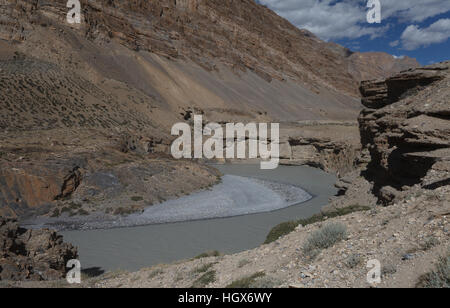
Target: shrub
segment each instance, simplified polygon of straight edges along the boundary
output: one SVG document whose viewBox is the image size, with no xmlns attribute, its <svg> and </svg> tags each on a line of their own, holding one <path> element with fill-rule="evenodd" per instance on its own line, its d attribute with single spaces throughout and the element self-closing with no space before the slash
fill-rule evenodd
<svg viewBox="0 0 450 308">
<path fill-rule="evenodd" d="M 115 209 L 113 213 L 114 215 L 121 216 L 125 216 L 130 215 L 136 212 L 136 209 L 132 207 L 124 208 L 126 207 L 120 207 L 116 209 Z"/>
<path fill-rule="evenodd" d="M 143 200 L 143 197 L 139 196 L 135 196 L 131 197 L 131 200 L 135 202 L 138 202 Z"/>
<path fill-rule="evenodd" d="M 292 221 L 288 222 L 285 222 L 280 224 L 276 226 L 271 230 L 267 236 L 265 241 L 264 244 L 268 244 L 273 242 L 284 236 L 289 234 L 295 230 L 300 224 L 300 222 L 298 221 Z"/>
<path fill-rule="evenodd" d="M 56 209 L 53 210 L 53 212 L 50 217 L 55 218 L 55 217 L 59 217 L 60 215 L 60 210 L 56 208 Z"/>
<path fill-rule="evenodd" d="M 207 272 L 201 276 L 196 280 L 194 282 L 191 287 L 194 288 L 203 288 L 212 283 L 216 281 L 216 271 L 212 270 Z"/>
<path fill-rule="evenodd" d="M 74 202 L 70 202 L 69 204 L 69 208 L 73 210 L 76 210 L 81 208 L 82 206 L 83 205 Z"/>
<path fill-rule="evenodd" d="M 426 251 L 432 249 L 434 247 L 439 245 L 440 243 L 438 239 L 432 236 L 427 238 L 426 238 L 425 242 L 421 245 L 422 250 Z"/>
<path fill-rule="evenodd" d="M 210 270 L 216 263 L 208 263 L 193 270 L 192 273 L 204 273 Z"/>
<path fill-rule="evenodd" d="M 159 269 L 157 269 L 153 271 L 149 274 L 148 279 L 152 279 L 164 273 L 163 270 Z"/>
<path fill-rule="evenodd" d="M 249 276 L 244 277 L 238 280 L 234 281 L 230 284 L 225 287 L 227 288 L 252 288 L 255 283 L 256 283 L 257 279 L 265 276 L 265 273 L 263 272 L 258 272 L 254 274 Z"/>
<path fill-rule="evenodd" d="M 381 271 L 381 275 L 382 277 L 386 277 L 386 276 L 395 274 L 397 271 L 397 269 L 395 265 L 391 264 L 386 264 L 388 265 L 383 266 Z"/>
<path fill-rule="evenodd" d="M 89 212 L 83 209 L 81 209 L 78 211 L 78 215 L 81 216 L 88 216 L 89 214 Z"/>
<path fill-rule="evenodd" d="M 239 261 L 238 264 L 238 268 L 241 268 L 251 263 L 248 259 L 243 259 Z"/>
<path fill-rule="evenodd" d="M 338 242 L 346 238 L 347 230 L 346 226 L 342 224 L 338 223 L 329 223 L 320 229 L 312 233 L 308 238 L 303 248 L 303 251 L 306 256 L 313 258 L 319 254 L 321 250 L 326 249 L 333 246 Z"/>
<path fill-rule="evenodd" d="M 446 257 L 441 257 L 438 262 L 436 266 L 435 270 L 420 277 L 419 281 L 415 287 L 422 288 L 450 288 L 450 251 Z"/>
<path fill-rule="evenodd" d="M 282 282 L 272 277 L 263 277 L 258 279 L 257 279 L 252 283 L 251 284 L 251 288 L 262 289 L 272 289 L 281 285 L 282 285 Z"/>
<path fill-rule="evenodd" d="M 319 222 L 322 222 L 329 218 L 333 218 L 347 215 L 355 212 L 364 211 L 370 210 L 370 207 L 362 206 L 358 205 L 354 205 L 348 207 L 337 209 L 333 211 L 319 214 L 313 216 L 309 218 L 300 220 L 282 223 L 273 228 L 268 234 L 264 244 L 268 244 L 275 241 L 284 236 L 292 232 L 300 225 L 305 226 Z"/>
<path fill-rule="evenodd" d="M 345 262 L 345 264 L 348 268 L 353 269 L 360 265 L 361 264 L 363 260 L 361 256 L 358 254 L 353 254 L 349 256 Z"/>
<path fill-rule="evenodd" d="M 210 252 L 206 252 L 199 255 L 193 258 L 194 259 L 199 259 L 211 257 L 217 257 L 221 255 L 219 251 L 208 251 Z"/>
</svg>

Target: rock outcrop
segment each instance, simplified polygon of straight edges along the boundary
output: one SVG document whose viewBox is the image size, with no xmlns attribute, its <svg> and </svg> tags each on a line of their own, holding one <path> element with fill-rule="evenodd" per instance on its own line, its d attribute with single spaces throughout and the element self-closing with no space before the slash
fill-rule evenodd
<svg viewBox="0 0 450 308">
<path fill-rule="evenodd" d="M 363 110 L 359 119 L 362 145 L 370 153 L 371 159 L 364 176 L 374 183 L 374 191 L 381 201 L 387 204 L 393 203 L 399 196 L 404 196 L 409 189 L 416 186 L 425 189 L 435 189 L 442 186 L 450 185 L 450 62 L 442 63 L 404 72 L 382 81 L 380 80 L 363 82 L 361 86 L 362 102 L 368 108 Z"/>
<path fill-rule="evenodd" d="M 356 121 L 340 122 L 342 121 L 305 121 L 297 123 L 283 124 L 281 128 L 280 147 L 280 163 L 286 165 L 306 165 L 322 169 L 328 172 L 342 176 L 358 168 L 361 148 L 359 131 Z"/>
<path fill-rule="evenodd" d="M 319 168 L 325 171 L 341 175 L 345 174 L 355 169 L 360 149 L 349 143 L 341 142 L 336 142 L 329 139 L 307 138 L 299 138 L 291 137 L 288 142 L 289 151 L 290 157 L 282 156 L 281 155 L 282 163 L 286 165 L 307 165 L 313 167 Z"/>
<path fill-rule="evenodd" d="M 0 218 L 0 280 L 12 281 L 35 280 L 55 280 L 63 278 L 66 272 L 66 265 L 69 260 L 77 258 L 77 249 L 71 245 L 63 242 L 63 238 L 54 231 L 48 230 L 27 230 L 18 226 L 17 220 Z"/>
<path fill-rule="evenodd" d="M 7 162 L 0 162 L 0 203 L 3 207 L 0 211 L 1 214 L 10 216 L 38 214 L 42 214 L 47 211 L 53 202 L 71 197 L 81 182 L 82 174 L 81 167 L 87 163 L 82 160 L 70 159 L 63 159 L 57 160 L 48 159 L 44 162 L 40 163 L 32 163 L 24 161 L 19 166 L 13 163 Z M 5 213 L 7 209 L 10 213 Z"/>
</svg>

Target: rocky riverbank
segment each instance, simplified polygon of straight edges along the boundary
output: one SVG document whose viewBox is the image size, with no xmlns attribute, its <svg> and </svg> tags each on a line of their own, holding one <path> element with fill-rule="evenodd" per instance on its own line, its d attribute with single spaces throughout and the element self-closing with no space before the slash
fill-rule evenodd
<svg viewBox="0 0 450 308">
<path fill-rule="evenodd" d="M 52 280 L 56 280 L 64 278 L 66 273 L 66 265 L 69 260 L 78 258 L 77 249 L 70 244 L 63 242 L 63 238 L 55 232 L 47 229 L 37 230 L 28 230 L 21 228 L 16 220 L 12 219 L 7 219 L 0 217 L 0 281 L 21 281 L 30 280 L 35 281 Z"/>
</svg>

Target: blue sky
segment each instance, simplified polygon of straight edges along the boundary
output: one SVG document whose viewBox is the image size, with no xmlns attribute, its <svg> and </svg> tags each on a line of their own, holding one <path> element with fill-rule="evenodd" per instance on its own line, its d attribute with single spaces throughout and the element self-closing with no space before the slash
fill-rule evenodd
<svg viewBox="0 0 450 308">
<path fill-rule="evenodd" d="M 366 52 L 371 51 L 382 51 L 397 56 L 407 56 L 415 58 L 423 65 L 446 60 L 450 60 L 450 0 L 379 0 L 381 7 L 381 24 L 368 24 L 366 15 L 369 10 L 367 6 L 369 0 L 257 0 L 261 4 L 265 5 L 300 28 L 309 30 L 324 40 L 336 42 L 349 48 L 354 51 Z"/>
</svg>

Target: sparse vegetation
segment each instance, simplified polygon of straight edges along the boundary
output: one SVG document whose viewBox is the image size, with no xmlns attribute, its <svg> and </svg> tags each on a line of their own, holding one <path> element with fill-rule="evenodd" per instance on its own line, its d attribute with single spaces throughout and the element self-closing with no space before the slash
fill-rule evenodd
<svg viewBox="0 0 450 308">
<path fill-rule="evenodd" d="M 264 244 L 268 244 L 273 242 L 286 235 L 292 232 L 300 225 L 305 226 L 319 222 L 324 221 L 328 219 L 347 215 L 355 212 L 364 211 L 370 210 L 370 207 L 357 205 L 347 207 L 343 208 L 330 212 L 318 214 L 306 219 L 301 219 L 296 221 L 292 221 L 279 224 L 270 231 L 264 243 Z"/>
<path fill-rule="evenodd" d="M 395 265 L 391 264 L 387 264 L 383 266 L 381 270 L 381 276 L 384 277 L 395 274 L 397 271 L 397 269 Z"/>
<path fill-rule="evenodd" d="M 89 212 L 83 209 L 79 209 L 77 214 L 80 216 L 88 216 L 89 214 Z"/>
<path fill-rule="evenodd" d="M 216 281 L 216 271 L 212 270 L 207 272 L 201 276 L 196 280 L 194 282 L 191 287 L 192 288 L 203 288 Z"/>
<path fill-rule="evenodd" d="M 424 242 L 424 243 L 421 244 L 421 249 L 425 251 L 432 249 L 434 247 L 439 245 L 440 243 L 438 239 L 432 236 L 431 236 L 427 238 L 426 238 Z"/>
<path fill-rule="evenodd" d="M 320 229 L 314 232 L 310 235 L 306 241 L 303 247 L 303 252 L 307 257 L 312 258 L 316 257 L 320 252 L 321 250 L 326 249 L 333 246 L 338 242 L 346 238 L 347 230 L 346 226 L 340 223 L 329 223 Z"/>
<path fill-rule="evenodd" d="M 211 257 L 217 257 L 221 255 L 222 254 L 218 251 L 208 251 L 210 252 L 206 252 L 199 255 L 193 258 L 194 259 L 199 259 Z"/>
<path fill-rule="evenodd" d="M 82 205 L 74 202 L 70 202 L 69 204 L 69 208 L 72 209 L 78 209 L 82 207 Z"/>
<path fill-rule="evenodd" d="M 238 264 L 238 268 L 241 268 L 251 263 L 248 259 L 243 259 L 241 260 L 240 260 Z"/>
<path fill-rule="evenodd" d="M 55 217 L 59 217 L 60 215 L 60 210 L 56 208 L 57 209 L 54 209 L 50 217 L 55 218 Z"/>
<path fill-rule="evenodd" d="M 263 272 L 258 272 L 252 275 L 248 276 L 247 276 L 232 282 L 232 283 L 226 286 L 226 288 L 252 288 L 256 282 L 258 278 L 261 278 L 265 276 L 265 273 Z"/>
<path fill-rule="evenodd" d="M 135 202 L 139 202 L 143 200 L 143 197 L 141 196 L 135 196 L 131 197 L 131 200 Z"/>
<path fill-rule="evenodd" d="M 125 216 L 130 215 L 136 212 L 136 209 L 132 207 L 120 207 L 116 209 L 115 209 L 113 213 L 114 215 Z"/>
<path fill-rule="evenodd" d="M 263 289 L 269 289 L 277 287 L 281 285 L 283 283 L 282 282 L 278 280 L 273 278 L 273 277 L 266 276 L 255 280 L 251 285 L 252 288 Z"/>
<path fill-rule="evenodd" d="M 415 287 L 422 288 L 450 288 L 450 250 L 445 257 L 441 257 L 438 262 L 436 266 L 435 270 L 420 277 L 419 281 Z"/>
<path fill-rule="evenodd" d="M 193 270 L 192 273 L 195 274 L 204 273 L 210 270 L 216 263 L 208 263 Z"/>
<path fill-rule="evenodd" d="M 148 278 L 149 280 L 154 278 L 164 273 L 163 270 L 159 269 L 156 269 L 152 271 L 148 276 Z"/>
<path fill-rule="evenodd" d="M 348 268 L 353 269 L 360 265 L 362 263 L 363 259 L 360 254 L 352 254 L 346 259 L 345 264 Z"/>
</svg>

